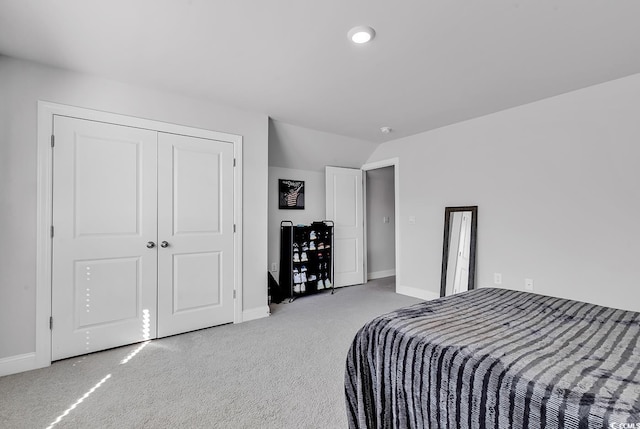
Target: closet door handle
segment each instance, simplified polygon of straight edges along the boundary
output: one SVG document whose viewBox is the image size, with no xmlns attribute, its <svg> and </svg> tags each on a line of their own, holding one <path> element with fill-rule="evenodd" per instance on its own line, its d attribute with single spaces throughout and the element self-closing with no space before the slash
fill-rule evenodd
<svg viewBox="0 0 640 429">
<path fill-rule="evenodd" d="M 151 249 L 155 247 L 155 243 L 153 241 L 149 241 L 146 245 L 147 248 Z"/>
<path fill-rule="evenodd" d="M 167 248 L 169 245 L 170 244 L 166 241 L 162 241 L 160 245 L 163 248 Z"/>
</svg>

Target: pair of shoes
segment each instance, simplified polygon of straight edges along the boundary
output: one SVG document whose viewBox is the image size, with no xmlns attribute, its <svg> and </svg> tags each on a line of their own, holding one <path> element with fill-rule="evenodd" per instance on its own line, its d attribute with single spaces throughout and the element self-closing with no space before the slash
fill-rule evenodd
<svg viewBox="0 0 640 429">
<path fill-rule="evenodd" d="M 298 254 L 297 250 L 293 255 L 293 262 L 300 262 L 299 252 Z"/>
<path fill-rule="evenodd" d="M 324 289 L 325 287 L 324 283 L 322 279 L 320 279 L 317 283 L 317 289 L 320 290 Z"/>
<path fill-rule="evenodd" d="M 330 279 L 328 277 L 324 282 L 324 283 L 326 287 L 326 288 L 330 288 L 332 287 L 332 283 Z"/>
<path fill-rule="evenodd" d="M 303 262 L 309 261 L 308 260 L 307 254 L 306 252 L 302 252 L 302 255 L 300 260 Z"/>
<path fill-rule="evenodd" d="M 314 241 L 311 241 L 309 246 L 309 250 L 314 251 L 312 250 L 316 250 L 316 246 Z"/>
<path fill-rule="evenodd" d="M 310 234 L 310 240 L 315 240 L 316 238 L 316 233 L 315 231 L 311 231 Z"/>
<path fill-rule="evenodd" d="M 293 271 L 294 283 L 301 283 L 301 276 L 297 269 L 294 269 Z"/>
<path fill-rule="evenodd" d="M 307 242 L 303 242 L 302 245 L 302 250 L 303 252 L 309 250 Z"/>
<path fill-rule="evenodd" d="M 320 242 L 317 247 L 318 250 L 322 250 L 326 248 L 325 247 L 324 243 Z"/>
</svg>

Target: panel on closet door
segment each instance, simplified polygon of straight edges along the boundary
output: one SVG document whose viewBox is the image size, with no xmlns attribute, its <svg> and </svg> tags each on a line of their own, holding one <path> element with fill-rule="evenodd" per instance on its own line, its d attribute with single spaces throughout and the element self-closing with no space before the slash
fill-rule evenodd
<svg viewBox="0 0 640 429">
<path fill-rule="evenodd" d="M 54 116 L 55 146 L 53 150 L 53 224 L 54 228 L 52 268 L 52 359 L 56 360 L 145 340 L 156 337 L 157 253 L 156 248 L 147 248 L 147 242 L 156 242 L 157 230 L 156 149 L 157 132 L 86 120 Z"/>
<path fill-rule="evenodd" d="M 221 170 L 222 154 L 218 152 L 210 152 L 207 147 L 201 148 L 193 148 L 182 145 L 172 146 L 173 199 L 175 203 L 173 207 L 173 235 L 183 234 L 216 233 L 221 231 L 220 223 L 221 219 L 220 211 L 224 208 L 220 205 L 221 194 Z"/>
<path fill-rule="evenodd" d="M 161 246 L 158 250 L 159 260 L 158 299 L 158 333 L 160 337 L 217 325 L 233 321 L 234 311 L 233 293 L 234 287 L 234 246 L 233 233 L 234 204 L 233 163 L 234 149 L 231 143 L 171 134 L 159 133 L 158 138 L 158 240 Z"/>
<path fill-rule="evenodd" d="M 220 252 L 205 252 L 201 253 L 181 254 L 174 255 L 173 262 L 173 314 L 186 311 L 219 305 L 221 301 L 220 278 L 221 271 L 220 262 Z"/>
<path fill-rule="evenodd" d="M 116 323 L 136 318 L 138 313 L 137 302 L 141 292 L 141 288 L 139 272 L 139 257 L 131 258 L 111 258 L 103 260 L 81 260 L 75 262 L 74 297 L 74 312 L 77 319 L 77 328 L 82 329 L 91 326 L 93 327 Z"/>
<path fill-rule="evenodd" d="M 133 235 L 139 233 L 140 215 L 140 207 L 138 201 L 141 159 L 140 142 L 132 140 L 107 139 L 98 135 L 84 135 L 76 144 L 74 150 L 75 161 L 74 188 L 76 192 L 74 213 L 76 236 L 81 237 L 100 235 Z"/>
</svg>

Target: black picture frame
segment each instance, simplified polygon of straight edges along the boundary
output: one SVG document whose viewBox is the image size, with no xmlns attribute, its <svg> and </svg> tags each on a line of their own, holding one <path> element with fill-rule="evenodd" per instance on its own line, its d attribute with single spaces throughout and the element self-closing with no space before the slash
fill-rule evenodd
<svg viewBox="0 0 640 429">
<path fill-rule="evenodd" d="M 279 209 L 299 210 L 303 210 L 305 207 L 304 199 L 305 195 L 305 182 L 300 180 L 286 179 L 278 179 L 279 201 Z"/>
</svg>

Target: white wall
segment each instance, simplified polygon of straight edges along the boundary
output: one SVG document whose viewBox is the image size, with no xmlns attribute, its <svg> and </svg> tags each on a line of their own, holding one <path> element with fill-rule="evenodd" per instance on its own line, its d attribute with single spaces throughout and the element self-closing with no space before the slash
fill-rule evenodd
<svg viewBox="0 0 640 429">
<path fill-rule="evenodd" d="M 325 166 L 360 168 L 377 147 L 376 143 L 356 139 L 296 126 L 271 119 L 269 130 L 269 166 L 324 172 Z"/>
<path fill-rule="evenodd" d="M 218 106 L 206 100 L 189 98 L 163 91 L 154 90 L 47 67 L 28 62 L 0 56 L 0 230 L 0 359 L 33 352 L 35 347 L 36 212 L 36 153 L 37 101 L 42 100 L 241 135 L 244 143 L 243 223 L 244 227 L 243 311 L 267 307 L 267 283 L 264 268 L 267 264 L 267 196 L 268 116 Z"/>
<path fill-rule="evenodd" d="M 395 215 L 394 166 L 380 168 L 366 171 L 366 186 L 367 260 L 368 279 L 374 279 L 395 274 Z M 383 223 L 383 217 L 389 217 L 389 223 Z"/>
<path fill-rule="evenodd" d="M 534 279 L 536 292 L 631 310 L 640 311 L 640 244 L 640 223 L 634 220 L 640 209 L 640 74 L 621 79 L 380 145 L 368 161 L 400 157 L 399 219 L 401 235 L 399 252 L 402 272 L 398 274 L 398 284 L 439 293 L 443 228 L 443 214 L 445 206 L 478 205 L 477 281 L 480 287 L 493 286 L 493 272 L 503 273 L 503 287 L 523 290 L 525 277 Z M 415 216 L 416 224 L 409 224 L 408 216 Z"/>
</svg>

